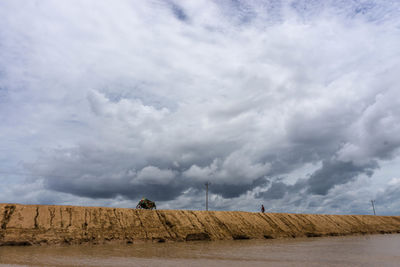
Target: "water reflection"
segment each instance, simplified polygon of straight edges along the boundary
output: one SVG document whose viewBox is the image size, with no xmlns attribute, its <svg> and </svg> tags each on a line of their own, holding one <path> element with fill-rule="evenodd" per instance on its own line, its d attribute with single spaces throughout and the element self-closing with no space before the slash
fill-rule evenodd
<svg viewBox="0 0 400 267">
<path fill-rule="evenodd" d="M 246 240 L 206 242 L 154 243 L 123 245 L 110 245 L 51 247 L 0 247 L 0 263 L 4 265 L 29 266 L 35 265 L 40 266 L 157 266 L 240 266 L 246 265 L 259 266 L 271 265 L 276 266 L 369 266 L 399 266 L 400 260 L 400 235 L 374 235 L 370 236 L 340 237 L 276 240 Z"/>
</svg>

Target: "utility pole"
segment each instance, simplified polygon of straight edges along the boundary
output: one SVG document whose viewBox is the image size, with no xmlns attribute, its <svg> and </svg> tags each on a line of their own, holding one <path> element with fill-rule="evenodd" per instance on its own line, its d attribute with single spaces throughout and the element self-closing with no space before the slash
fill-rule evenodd
<svg viewBox="0 0 400 267">
<path fill-rule="evenodd" d="M 374 215 L 376 215 L 375 208 L 374 206 L 375 200 L 371 200 L 372 207 L 373 209 Z"/>
<path fill-rule="evenodd" d="M 205 184 L 206 188 L 206 211 L 208 211 L 208 188 L 211 183 L 207 181 Z"/>
</svg>

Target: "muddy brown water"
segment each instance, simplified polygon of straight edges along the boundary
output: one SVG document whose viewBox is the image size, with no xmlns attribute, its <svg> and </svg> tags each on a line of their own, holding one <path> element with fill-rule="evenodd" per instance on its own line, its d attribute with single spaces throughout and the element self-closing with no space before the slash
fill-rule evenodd
<svg viewBox="0 0 400 267">
<path fill-rule="evenodd" d="M 0 247 L 0 266 L 400 266 L 400 234 L 393 234 L 389 235 L 379 235 L 336 237 L 289 239 L 281 240 L 255 240 L 179 242 L 173 243 L 152 243 L 121 245 L 54 246 L 10 247 Z"/>
</svg>

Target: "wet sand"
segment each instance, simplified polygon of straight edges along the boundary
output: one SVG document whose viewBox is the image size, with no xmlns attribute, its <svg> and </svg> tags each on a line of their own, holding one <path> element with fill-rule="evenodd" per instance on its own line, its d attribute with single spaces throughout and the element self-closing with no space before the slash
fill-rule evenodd
<svg viewBox="0 0 400 267">
<path fill-rule="evenodd" d="M 151 243 L 124 245 L 89 245 L 10 247 L 0 247 L 0 266 L 149 266 L 400 266 L 400 234 L 394 234 L 390 235 L 375 235 L 335 237 L 302 238 L 274 240 L 199 241 L 191 242 L 159 243 Z"/>
</svg>

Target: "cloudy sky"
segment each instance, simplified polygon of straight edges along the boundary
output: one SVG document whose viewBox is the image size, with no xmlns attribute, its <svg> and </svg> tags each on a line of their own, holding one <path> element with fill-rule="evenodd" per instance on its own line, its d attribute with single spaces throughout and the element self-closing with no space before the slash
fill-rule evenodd
<svg viewBox="0 0 400 267">
<path fill-rule="evenodd" d="M 228 1 L 118 0 L 114 1 L 84 0 L 1 0 L 0 5 L 0 201 L 33 204 L 58 204 L 121 207 L 134 207 L 142 196 L 154 200 L 161 209 L 205 209 L 205 182 L 210 181 L 210 208 L 214 210 L 234 210 L 257 211 L 262 203 L 269 212 L 353 214 L 372 214 L 370 199 L 375 199 L 378 214 L 400 214 L 400 2 L 388 0 L 339 0 L 333 1 L 302 0 Z"/>
</svg>

